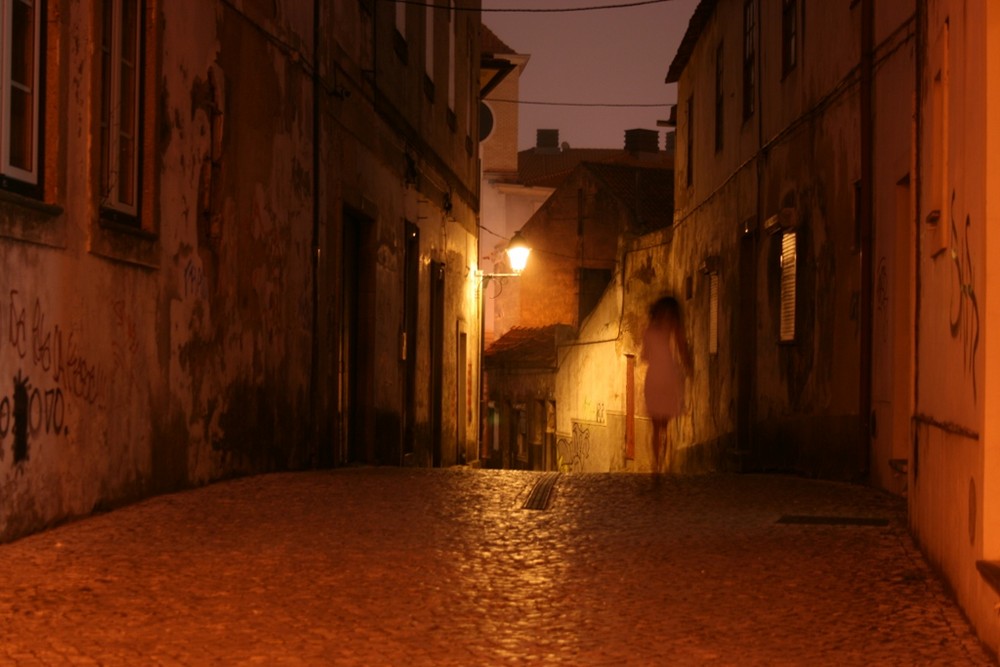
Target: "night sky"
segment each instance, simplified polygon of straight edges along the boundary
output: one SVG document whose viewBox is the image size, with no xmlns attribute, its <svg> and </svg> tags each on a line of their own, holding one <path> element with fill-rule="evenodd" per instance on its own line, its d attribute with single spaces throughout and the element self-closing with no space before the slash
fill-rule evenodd
<svg viewBox="0 0 1000 667">
<path fill-rule="evenodd" d="M 676 100 L 676 84 L 664 84 L 665 76 L 698 0 L 670 0 L 649 5 L 580 12 L 539 13 L 514 13 L 485 11 L 492 9 L 558 9 L 626 4 L 635 0 L 482 0 L 482 21 L 513 50 L 531 56 L 520 82 L 522 101 L 596 104 L 673 104 Z M 521 105 L 518 146 L 522 150 L 534 146 L 537 128 L 559 129 L 560 142 L 568 142 L 573 148 L 618 148 L 624 145 L 624 130 L 636 128 L 658 129 L 655 121 L 668 118 L 668 106 L 639 108 Z"/>
</svg>

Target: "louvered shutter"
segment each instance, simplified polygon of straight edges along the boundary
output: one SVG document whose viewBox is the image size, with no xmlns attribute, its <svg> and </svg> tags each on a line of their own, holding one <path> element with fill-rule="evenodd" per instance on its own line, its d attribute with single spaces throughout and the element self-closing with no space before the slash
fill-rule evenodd
<svg viewBox="0 0 1000 667">
<path fill-rule="evenodd" d="M 796 293 L 796 232 L 785 232 L 782 237 L 781 270 L 780 338 L 781 342 L 787 342 L 794 341 L 795 337 Z"/>
</svg>

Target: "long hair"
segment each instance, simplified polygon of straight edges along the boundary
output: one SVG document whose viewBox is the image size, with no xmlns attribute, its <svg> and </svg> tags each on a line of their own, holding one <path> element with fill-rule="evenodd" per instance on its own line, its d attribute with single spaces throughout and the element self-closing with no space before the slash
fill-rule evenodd
<svg viewBox="0 0 1000 667">
<path fill-rule="evenodd" d="M 669 296 L 663 296 L 652 304 L 649 309 L 649 318 L 651 323 L 660 324 L 669 324 L 681 327 L 682 324 L 680 306 L 676 298 Z"/>
</svg>

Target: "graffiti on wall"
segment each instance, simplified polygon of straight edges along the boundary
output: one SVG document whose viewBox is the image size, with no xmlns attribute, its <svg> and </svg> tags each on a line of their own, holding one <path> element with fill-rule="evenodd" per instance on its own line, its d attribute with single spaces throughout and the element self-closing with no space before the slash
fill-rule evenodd
<svg viewBox="0 0 1000 667">
<path fill-rule="evenodd" d="M 59 435 L 68 433 L 68 428 L 65 423 L 66 408 L 64 395 L 60 387 L 45 389 L 32 386 L 30 378 L 26 377 L 19 371 L 13 381 L 12 394 L 0 397 L 0 443 L 12 436 L 14 462 L 18 463 L 28 458 L 28 439 L 50 434 Z"/>
<path fill-rule="evenodd" d="M 955 193 L 953 190 L 951 201 L 952 213 L 951 218 L 950 251 L 954 271 L 949 300 L 949 315 L 950 331 L 953 338 L 962 340 L 963 349 L 963 369 L 969 373 L 971 377 L 973 400 L 977 401 L 977 384 L 975 362 L 979 344 L 980 328 L 980 316 L 977 296 L 975 290 L 975 272 L 969 238 L 971 223 L 970 215 L 966 215 L 963 228 L 959 230 L 954 213 Z"/>
<path fill-rule="evenodd" d="M 557 453 L 559 470 L 563 472 L 580 471 L 590 459 L 590 429 L 574 421 L 571 438 L 562 437 L 557 440 Z"/>
<path fill-rule="evenodd" d="M 97 363 L 82 353 L 81 341 L 76 331 L 66 331 L 58 324 L 52 323 L 41 300 L 26 298 L 18 289 L 10 289 L 0 303 L 0 353 L 12 358 L 17 369 L 7 392 L 0 387 L 0 445 L 10 441 L 14 462 L 19 463 L 29 458 L 29 441 L 47 435 L 68 436 L 67 413 L 67 400 L 76 399 L 88 406 L 101 406 L 111 378 Z M 138 348 L 137 327 L 134 321 L 128 320 L 123 301 L 120 308 L 114 308 L 120 327 L 114 330 L 112 345 L 133 352 Z M 0 446 L 0 460 L 5 449 Z"/>
</svg>

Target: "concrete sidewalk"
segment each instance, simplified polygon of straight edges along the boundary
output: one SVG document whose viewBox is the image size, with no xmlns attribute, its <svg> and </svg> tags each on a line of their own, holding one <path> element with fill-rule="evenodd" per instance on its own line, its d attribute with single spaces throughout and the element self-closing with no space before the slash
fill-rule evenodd
<svg viewBox="0 0 1000 667">
<path fill-rule="evenodd" d="M 538 510 L 522 508 L 542 474 L 506 471 L 366 468 L 251 477 L 150 500 L 0 546 L 0 665 L 995 665 L 908 537 L 903 501 L 866 488 L 778 476 L 651 477 L 646 475 L 559 475 Z"/>
</svg>

